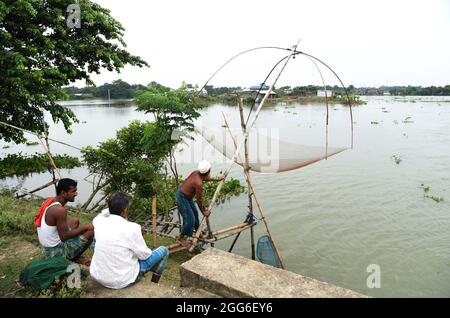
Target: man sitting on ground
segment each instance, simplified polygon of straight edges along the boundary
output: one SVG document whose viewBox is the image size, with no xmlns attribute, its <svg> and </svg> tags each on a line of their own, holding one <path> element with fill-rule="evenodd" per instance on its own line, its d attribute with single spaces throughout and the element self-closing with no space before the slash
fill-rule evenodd
<svg viewBox="0 0 450 318">
<path fill-rule="evenodd" d="M 90 269 L 90 273 L 93 278 L 105 287 L 116 289 L 121 289 L 139 281 L 147 271 L 152 271 L 153 275 L 151 281 L 157 284 L 165 268 L 169 253 L 166 247 L 162 246 L 152 250 L 148 248 L 143 238 L 140 225 L 136 223 L 128 221 L 128 211 L 130 203 L 130 196 L 121 192 L 117 192 L 110 197 L 108 201 L 108 209 L 103 210 L 101 214 L 94 218 L 93 223 L 95 227 L 95 249 Z"/>
<path fill-rule="evenodd" d="M 209 217 L 210 213 L 202 204 L 202 189 L 203 181 L 223 181 L 223 177 L 215 179 L 210 177 L 211 165 L 208 161 L 204 160 L 199 162 L 198 169 L 192 172 L 179 188 L 176 194 L 177 205 L 183 220 L 182 230 L 178 240 L 181 245 L 185 247 L 189 246 L 190 242 L 186 240 L 186 237 L 191 236 L 196 232 L 199 226 L 199 219 L 197 207 L 193 200 L 195 195 L 197 204 L 201 212 L 205 217 Z"/>
<path fill-rule="evenodd" d="M 67 209 L 64 207 L 67 202 L 73 202 L 77 194 L 77 181 L 67 178 L 63 178 L 57 183 L 56 190 L 56 197 L 52 197 L 46 200 L 36 216 L 34 223 L 37 228 L 38 237 L 43 249 L 43 254 L 44 258 L 61 257 L 89 266 L 89 260 L 85 258 L 80 258 L 82 253 L 91 245 L 94 234 L 92 224 L 81 226 L 78 219 L 74 218 L 67 220 Z"/>
</svg>

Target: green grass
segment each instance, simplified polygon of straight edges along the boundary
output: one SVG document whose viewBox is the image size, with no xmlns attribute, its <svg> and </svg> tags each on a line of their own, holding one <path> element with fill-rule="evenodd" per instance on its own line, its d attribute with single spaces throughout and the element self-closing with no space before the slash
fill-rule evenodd
<svg viewBox="0 0 450 318">
<path fill-rule="evenodd" d="M 161 277 L 160 283 L 167 285 L 175 286 L 179 287 L 181 282 L 180 271 L 180 265 L 187 261 L 195 255 L 184 250 L 171 254 L 167 263 L 167 266 Z M 157 242 L 156 247 L 161 246 L 167 246 L 171 244 L 175 243 L 175 239 L 164 237 L 157 236 Z M 153 242 L 151 233 L 143 236 L 149 248 L 152 248 Z"/>
</svg>

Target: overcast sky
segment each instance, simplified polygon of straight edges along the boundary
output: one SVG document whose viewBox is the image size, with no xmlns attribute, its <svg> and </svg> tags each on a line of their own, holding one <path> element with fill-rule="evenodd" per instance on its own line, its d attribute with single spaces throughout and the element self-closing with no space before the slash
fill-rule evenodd
<svg viewBox="0 0 450 318">
<path fill-rule="evenodd" d="M 450 1 L 442 0 L 353 1 L 301 0 L 256 1 L 250 0 L 198 0 L 194 1 L 178 0 L 151 1 L 145 0 L 94 0 L 110 10 L 112 15 L 126 27 L 125 40 L 131 53 L 139 55 L 150 64 L 150 68 L 127 67 L 119 74 L 106 71 L 92 77 L 97 85 L 120 78 L 131 83 L 147 84 L 152 80 L 168 86 L 178 87 L 182 81 L 202 85 L 213 72 L 230 57 L 239 52 L 256 46 L 272 46 L 291 47 L 300 39 L 299 49 L 321 59 L 335 70 L 346 85 L 365 86 L 396 85 L 450 85 Z M 284 52 L 268 50 L 254 53 L 237 60 L 210 82 L 215 86 L 245 86 L 258 84 Z M 290 62 L 278 85 L 320 84 L 320 77 L 311 62 L 305 58 L 298 58 Z M 325 81 L 329 84 L 337 83 L 330 73 L 324 72 Z"/>
</svg>

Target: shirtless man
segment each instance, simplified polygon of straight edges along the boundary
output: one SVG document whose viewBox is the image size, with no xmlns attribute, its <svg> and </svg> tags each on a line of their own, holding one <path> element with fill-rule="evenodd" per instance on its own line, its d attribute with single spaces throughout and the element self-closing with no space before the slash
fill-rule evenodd
<svg viewBox="0 0 450 318">
<path fill-rule="evenodd" d="M 209 217 L 210 211 L 205 208 L 202 203 L 202 185 L 203 181 L 221 181 L 225 178 L 220 178 L 214 179 L 210 177 L 211 164 L 208 161 L 204 160 L 199 162 L 198 166 L 198 170 L 192 172 L 179 188 L 176 194 L 176 199 L 179 211 L 182 217 L 183 221 L 182 231 L 178 240 L 181 245 L 185 247 L 189 246 L 190 242 L 186 240 L 186 237 L 193 235 L 199 226 L 199 220 L 198 211 L 193 199 L 195 195 L 197 204 L 200 210 L 205 217 Z"/>
<path fill-rule="evenodd" d="M 77 194 L 77 181 L 65 178 L 59 181 L 55 190 L 57 195 L 46 209 L 42 216 L 41 223 L 37 229 L 39 240 L 42 246 L 44 258 L 49 258 L 62 256 L 70 260 L 80 262 L 85 265 L 89 265 L 89 260 L 79 258 L 81 255 L 90 245 L 94 236 L 94 228 L 91 224 L 80 227 L 79 220 L 75 218 L 67 220 L 67 212 L 64 206 L 67 202 L 73 202 Z"/>
</svg>

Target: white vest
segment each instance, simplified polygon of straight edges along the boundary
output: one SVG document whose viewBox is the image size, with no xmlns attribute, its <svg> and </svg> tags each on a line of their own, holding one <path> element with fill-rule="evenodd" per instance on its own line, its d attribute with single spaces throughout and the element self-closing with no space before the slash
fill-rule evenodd
<svg viewBox="0 0 450 318">
<path fill-rule="evenodd" d="M 40 244 L 45 247 L 54 247 L 61 243 L 61 239 L 60 238 L 57 230 L 57 226 L 48 226 L 45 220 L 47 209 L 56 204 L 62 205 L 58 202 L 54 202 L 47 207 L 44 212 L 41 221 L 41 226 L 37 228 L 37 231 Z"/>
</svg>

